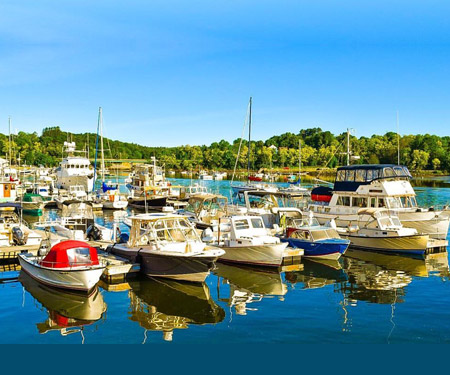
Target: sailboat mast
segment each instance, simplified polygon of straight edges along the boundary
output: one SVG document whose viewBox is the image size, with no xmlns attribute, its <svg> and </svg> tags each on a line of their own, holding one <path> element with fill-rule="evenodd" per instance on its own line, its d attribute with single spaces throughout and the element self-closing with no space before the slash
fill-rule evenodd
<svg viewBox="0 0 450 375">
<path fill-rule="evenodd" d="M 248 147 L 248 156 L 247 175 L 247 181 L 249 181 L 250 175 L 250 168 L 251 142 L 251 132 L 252 114 L 252 97 L 250 97 L 249 104 L 249 128 Z"/>
<path fill-rule="evenodd" d="M 12 154 L 11 137 L 11 117 L 8 118 L 9 122 L 9 165 L 11 169 L 12 158 Z"/>
<path fill-rule="evenodd" d="M 350 130 L 351 129 L 347 128 L 347 166 L 351 165 L 350 164 Z"/>
<path fill-rule="evenodd" d="M 101 150 L 101 170 L 102 182 L 104 182 L 105 165 L 104 158 L 104 154 L 103 135 L 103 128 L 102 111 L 102 107 L 99 107 L 99 124 L 100 130 Z"/>
<path fill-rule="evenodd" d="M 399 125 L 399 112 L 397 109 L 397 149 L 398 163 L 396 164 L 400 165 L 400 142 Z"/>
<path fill-rule="evenodd" d="M 299 138 L 299 180 L 300 182 L 301 170 L 301 141 Z"/>
</svg>

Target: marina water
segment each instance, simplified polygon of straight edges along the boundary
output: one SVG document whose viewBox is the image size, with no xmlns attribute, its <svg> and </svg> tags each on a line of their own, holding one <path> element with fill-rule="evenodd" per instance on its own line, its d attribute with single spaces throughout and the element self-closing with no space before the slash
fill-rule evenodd
<svg viewBox="0 0 450 375">
<path fill-rule="evenodd" d="M 92 297 L 82 297 L 46 288 L 20 273 L 15 264 L 2 264 L 0 276 L 0 294 L 2 302 L 0 306 L 0 343 L 161 343 L 165 342 L 194 343 L 268 342 L 277 343 L 399 343 L 406 342 L 435 343 L 450 342 L 450 290 L 448 253 L 432 254 L 424 259 L 349 250 L 338 262 L 302 260 L 302 264 L 279 273 L 268 270 L 219 264 L 203 285 L 197 285 L 138 277 L 112 288 L 103 283 Z M 450 202 L 450 178 L 439 180 L 439 185 L 416 182 L 418 205 L 442 205 Z M 203 181 L 209 188 L 230 198 L 230 181 Z M 122 219 L 116 214 L 105 212 L 96 219 L 109 226 Z M 188 185 L 190 180 L 172 179 L 173 185 Z M 46 217 L 56 217 L 57 210 L 45 212 Z M 127 227 L 120 223 L 121 230 L 126 231 Z M 31 222 L 39 218 L 26 217 Z"/>
</svg>

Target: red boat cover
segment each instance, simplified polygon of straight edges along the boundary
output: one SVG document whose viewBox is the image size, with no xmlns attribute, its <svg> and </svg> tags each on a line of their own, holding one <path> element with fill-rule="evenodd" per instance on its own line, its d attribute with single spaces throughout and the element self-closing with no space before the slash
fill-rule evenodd
<svg viewBox="0 0 450 375">
<path fill-rule="evenodd" d="M 87 266 L 99 264 L 97 250 L 89 245 L 88 243 L 82 241 L 68 240 L 67 241 L 63 241 L 53 246 L 49 252 L 41 262 L 40 264 L 45 267 L 54 268 L 61 268 Z"/>
<path fill-rule="evenodd" d="M 262 181 L 262 178 L 254 176 L 250 176 L 249 179 L 250 181 L 254 181 L 258 182 Z"/>
</svg>

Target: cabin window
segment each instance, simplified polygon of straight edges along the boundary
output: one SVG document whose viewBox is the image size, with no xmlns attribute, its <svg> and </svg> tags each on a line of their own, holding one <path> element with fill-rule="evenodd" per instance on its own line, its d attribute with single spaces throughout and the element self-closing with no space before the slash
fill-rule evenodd
<svg viewBox="0 0 450 375">
<path fill-rule="evenodd" d="M 356 170 L 355 177 L 355 181 L 358 182 L 365 182 L 366 180 L 366 170 L 360 169 L 358 170 Z"/>
<path fill-rule="evenodd" d="M 352 205 L 355 207 L 367 207 L 367 198 L 363 198 L 353 197 Z"/>
<path fill-rule="evenodd" d="M 371 181 L 380 177 L 379 170 L 367 170 L 367 178 L 366 176 L 367 181 Z"/>
<path fill-rule="evenodd" d="M 379 219 L 379 222 L 381 229 L 384 228 L 391 226 L 391 222 L 389 218 L 390 217 L 383 217 Z"/>
<path fill-rule="evenodd" d="M 310 233 L 307 231 L 298 230 L 293 233 L 292 232 L 291 238 L 297 239 L 308 240 L 311 238 Z"/>
<path fill-rule="evenodd" d="M 404 172 L 403 168 L 399 166 L 395 166 L 394 169 L 395 172 L 397 176 L 404 176 Z"/>
<path fill-rule="evenodd" d="M 387 198 L 387 201 L 389 208 L 393 209 L 397 209 L 402 207 L 402 203 L 399 197 L 389 197 L 391 198 Z"/>
<path fill-rule="evenodd" d="M 340 182 L 345 181 L 345 170 L 340 170 L 337 172 L 336 181 Z"/>
<path fill-rule="evenodd" d="M 347 170 L 346 173 L 346 181 L 354 181 L 355 175 L 355 170 Z"/>
<path fill-rule="evenodd" d="M 378 207 L 381 208 L 385 208 L 386 206 L 384 198 L 379 198 L 378 201 Z"/>
<path fill-rule="evenodd" d="M 66 250 L 68 258 L 69 265 L 84 264 L 90 264 L 91 260 L 89 248 L 83 248 L 79 247 L 81 248 L 74 248 Z"/>
<path fill-rule="evenodd" d="M 384 167 L 383 173 L 384 171 L 384 177 L 395 177 L 395 173 L 393 169 L 389 167 L 385 168 Z"/>
<path fill-rule="evenodd" d="M 235 223 L 235 227 L 238 231 L 239 230 L 249 229 L 249 224 L 247 220 L 236 220 Z"/>
<path fill-rule="evenodd" d="M 256 229 L 264 228 L 263 221 L 261 219 L 257 218 L 255 219 L 251 219 L 252 227 Z"/>
<path fill-rule="evenodd" d="M 337 203 L 337 205 L 344 206 L 350 206 L 350 197 L 348 196 L 339 196 Z"/>
</svg>

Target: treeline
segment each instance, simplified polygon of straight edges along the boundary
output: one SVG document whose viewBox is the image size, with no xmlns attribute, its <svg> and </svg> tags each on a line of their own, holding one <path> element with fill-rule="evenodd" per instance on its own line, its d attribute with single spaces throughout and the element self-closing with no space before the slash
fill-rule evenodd
<svg viewBox="0 0 450 375">
<path fill-rule="evenodd" d="M 251 170 L 264 168 L 297 167 L 299 160 L 299 141 L 301 145 L 302 166 L 326 166 L 333 167 L 346 163 L 347 134 L 343 133 L 336 136 L 328 131 L 323 131 L 319 128 L 302 129 L 296 134 L 290 132 L 271 137 L 265 141 L 252 141 L 250 147 Z M 205 146 L 151 147 L 106 139 L 103 146 L 108 149 L 104 156 L 109 159 L 142 159 L 149 160 L 153 155 L 168 168 L 189 170 L 201 168 L 233 170 L 241 141 L 237 139 L 231 143 L 224 140 Z M 63 131 L 58 127 L 44 128 L 42 134 L 20 132 L 12 137 L 11 148 L 12 157 L 16 164 L 20 160 L 20 164 L 54 166 L 61 161 L 64 141 L 75 141 L 78 149 L 89 150 L 89 158 L 95 158 L 96 133 L 73 134 Z M 432 170 L 450 171 L 450 137 L 425 134 L 400 136 L 400 161 L 413 170 Z M 398 138 L 396 133 L 390 132 L 383 135 L 374 135 L 369 138 L 350 136 L 350 147 L 352 154 L 361 157 L 351 163 L 397 163 Z M 247 166 L 248 142 L 243 139 L 237 167 L 244 170 Z M 8 159 L 10 146 L 8 136 L 0 134 L 4 158 Z"/>
</svg>

